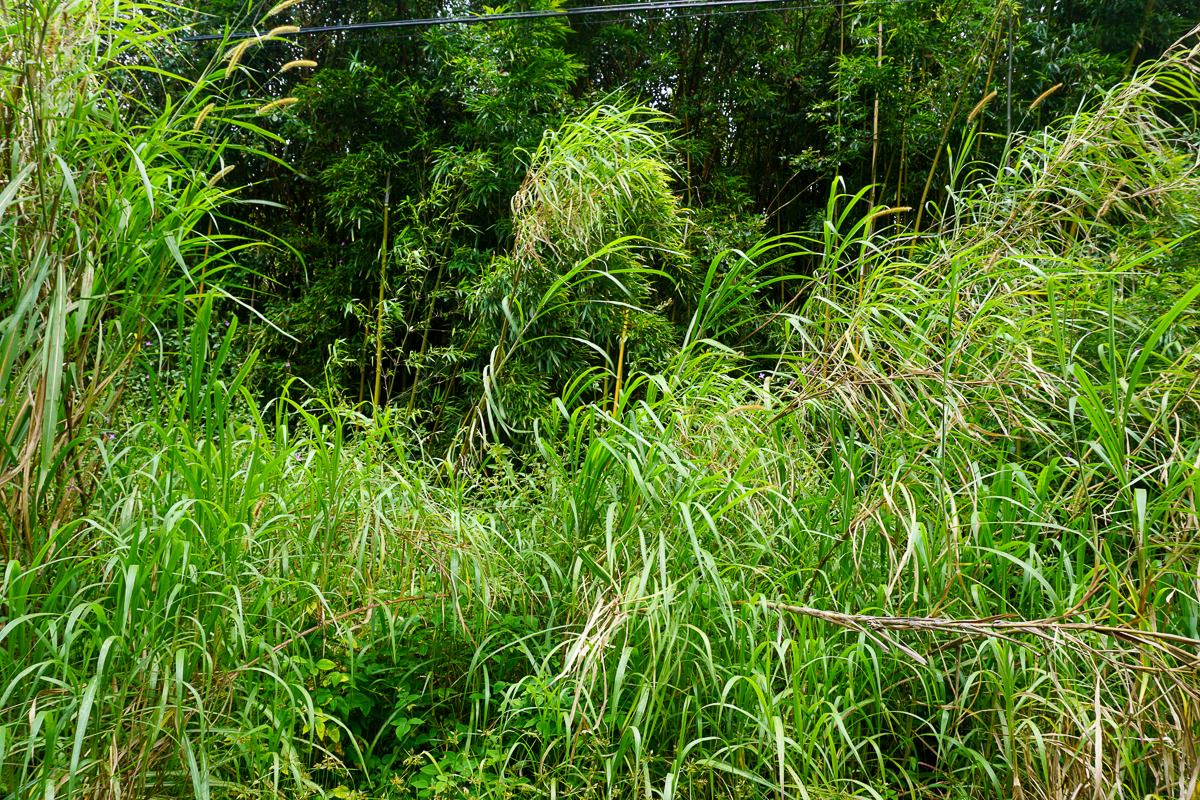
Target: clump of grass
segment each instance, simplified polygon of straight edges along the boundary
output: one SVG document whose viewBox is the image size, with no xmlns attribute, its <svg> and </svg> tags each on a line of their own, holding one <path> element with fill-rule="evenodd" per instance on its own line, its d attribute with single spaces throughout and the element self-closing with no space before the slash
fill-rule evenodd
<svg viewBox="0 0 1200 800">
<path fill-rule="evenodd" d="M 199 126 L 215 110 L 238 112 L 215 86 L 216 65 L 210 65 L 195 79 L 139 69 L 123 54 L 147 51 L 172 36 L 147 17 L 131 27 L 119 27 L 99 4 L 70 8 L 52 2 L 4 18 L 7 59 L 38 68 L 5 72 L 0 87 L 7 99 L 6 185 L 0 196 L 0 229 L 7 251 L 22 255 L 9 263 L 0 313 L 0 424 L 7 436 L 0 454 L 0 553 L 27 563 L 50 544 L 48 536 L 73 518 L 78 501 L 94 492 L 82 454 L 94 414 L 110 416 L 120 399 L 123 378 L 139 349 L 176 301 L 195 291 L 203 276 L 213 281 L 243 243 L 226 235 L 209 235 L 227 195 L 204 178 L 219 171 L 224 157 L 238 150 L 223 141 L 226 124 Z M 145 119 L 131 120 L 127 103 L 139 108 L 144 90 L 162 91 L 171 80 L 179 92 L 170 108 Z M 149 75 L 162 82 L 156 88 L 138 84 Z"/>
</svg>

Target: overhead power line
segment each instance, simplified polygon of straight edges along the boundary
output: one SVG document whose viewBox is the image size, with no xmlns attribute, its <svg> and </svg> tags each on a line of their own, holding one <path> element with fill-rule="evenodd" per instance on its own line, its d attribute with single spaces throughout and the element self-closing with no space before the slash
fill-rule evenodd
<svg viewBox="0 0 1200 800">
<path fill-rule="evenodd" d="M 646 22 L 668 20 L 673 21 L 696 19 L 706 19 L 715 17 L 796 10 L 824 9 L 864 4 L 860 2 L 813 5 L 793 5 L 773 6 L 769 8 L 744 8 L 727 11 L 714 11 L 680 14 L 672 14 L 669 18 L 662 12 L 655 15 L 639 16 L 639 21 Z M 421 33 L 381 33 L 356 39 L 354 41 L 385 41 L 408 40 L 419 37 Z M 604 24 L 627 24 L 629 20 L 612 21 L 593 18 L 573 22 L 572 26 L 586 26 Z M 260 44 L 265 49 L 288 46 L 295 43 L 266 40 Z M 928 0 L 889 0 L 894 3 L 925 2 Z"/>
<path fill-rule="evenodd" d="M 305 27 L 295 31 L 279 34 L 277 36 L 295 36 L 346 31 L 415 27 L 427 27 L 457 24 L 475 24 L 511 20 L 529 20 L 585 16 L 603 14 L 659 12 L 681 9 L 773 5 L 787 3 L 794 0 L 664 0 L 652 1 L 600 6 L 586 6 L 551 10 L 516 12 L 449 17 L 396 20 L 338 25 Z M 916 0 L 860 0 L 852 3 L 843 2 L 805 6 L 791 6 L 787 8 L 818 9 L 857 5 L 874 5 L 882 3 L 911 2 Z M 183 37 L 181 41 L 196 42 L 221 40 L 227 37 L 219 34 Z M 251 33 L 234 34 L 231 38 L 243 38 L 255 35 Z"/>
</svg>

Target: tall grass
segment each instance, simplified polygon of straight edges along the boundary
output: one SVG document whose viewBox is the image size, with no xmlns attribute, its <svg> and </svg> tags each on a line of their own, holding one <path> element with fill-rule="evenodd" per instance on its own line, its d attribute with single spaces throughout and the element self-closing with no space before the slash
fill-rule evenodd
<svg viewBox="0 0 1200 800">
<path fill-rule="evenodd" d="M 241 244 L 223 233 L 219 207 L 237 184 L 236 165 L 243 153 L 227 144 L 225 133 L 244 107 L 223 99 L 234 69 L 214 62 L 195 79 L 185 79 L 160 68 L 154 58 L 165 48 L 176 49 L 166 9 L 155 6 L 34 2 L 1 9 L 0 90 L 5 147 L 1 159 L 0 226 L 6 247 L 0 304 L 0 426 L 6 434 L 0 456 L 0 502 L 6 531 L 0 541 L 5 557 L 29 560 L 48 545 L 46 537 L 70 520 L 80 500 L 95 491 L 78 449 L 96 414 L 111 416 L 121 395 L 124 374 L 148 343 L 159 338 L 171 312 L 206 281 L 216 281 Z"/>
<path fill-rule="evenodd" d="M 4 626 L 0 631 L 0 782 L 9 796 L 384 797 L 1191 797 L 1198 783 L 1196 661 L 1200 645 L 1195 492 L 1200 466 L 1191 288 L 1149 319 L 1122 312 L 1178 236 L 1200 186 L 1182 109 L 1195 106 L 1196 52 L 1179 51 L 1104 99 L 1095 113 L 1015 148 L 998 175 L 957 161 L 950 206 L 934 210 L 939 235 L 911 238 L 834 186 L 821 230 L 719 255 L 703 274 L 705 292 L 674 358 L 660 371 L 630 374 L 616 398 L 602 391 L 603 369 L 580 374 L 537 424 L 481 446 L 475 460 L 425 458 L 400 424 L 281 398 L 262 410 L 244 386 L 251 363 L 231 364 L 238 322 L 224 327 L 210 297 L 197 303 L 178 383 L 157 383 L 163 414 L 109 433 L 82 416 L 79 431 L 98 458 L 63 474 L 90 487 L 71 511 L 28 517 L 26 549 L 11 551 L 3 578 Z M 570 281 L 611 280 L 592 258 L 569 270 L 526 312 L 514 307 L 507 353 L 538 345 L 534 317 L 555 305 Z M 781 284 L 798 302 L 756 318 L 746 312 Z M 50 320 L 54 293 L 47 284 L 30 295 Z M 753 336 L 775 352 L 751 359 L 740 350 Z M 98 332 L 119 317 L 120 304 L 94 320 Z M 480 414 L 504 411 L 483 397 Z"/>
</svg>

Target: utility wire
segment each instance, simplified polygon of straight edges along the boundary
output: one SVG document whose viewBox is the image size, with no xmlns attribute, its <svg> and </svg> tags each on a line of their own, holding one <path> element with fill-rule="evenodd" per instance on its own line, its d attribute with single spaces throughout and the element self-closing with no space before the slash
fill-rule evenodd
<svg viewBox="0 0 1200 800">
<path fill-rule="evenodd" d="M 666 20 L 673 21 L 770 12 L 779 12 L 793 10 L 819 10 L 849 6 L 860 6 L 865 4 L 861 1 L 815 5 L 797 5 L 775 6 L 768 8 L 755 8 L 672 15 L 660 14 L 643 18 L 643 21 L 654 22 Z M 419 33 L 396 33 L 354 38 L 354 42 L 364 42 L 408 40 L 420 37 Z M 613 21 L 596 19 L 587 19 L 573 22 L 572 26 L 586 26 L 606 24 L 625 24 L 628 20 Z M 294 45 L 294 42 L 276 41 L 263 41 L 261 46 L 263 50 Z M 891 3 L 923 2 L 926 0 L 887 0 Z"/>
<path fill-rule="evenodd" d="M 584 6 L 554 10 L 532 11 L 434 18 L 408 19 L 301 28 L 297 31 L 282 33 L 276 36 L 294 36 L 345 31 L 414 27 L 428 27 L 455 24 L 475 24 L 498 21 L 546 19 L 604 14 L 660 12 L 682 9 L 783 4 L 790 0 L 652 0 L 648 2 L 629 3 L 604 6 Z M 830 3 L 787 7 L 793 9 L 815 10 L 851 6 L 890 4 L 901 2 L 917 2 L 921 0 L 858 0 L 854 2 Z M 200 42 L 226 39 L 221 33 L 182 37 L 181 42 Z M 249 38 L 254 33 L 237 33 L 228 38 Z M 773 9 L 745 9 L 742 13 Z"/>
</svg>

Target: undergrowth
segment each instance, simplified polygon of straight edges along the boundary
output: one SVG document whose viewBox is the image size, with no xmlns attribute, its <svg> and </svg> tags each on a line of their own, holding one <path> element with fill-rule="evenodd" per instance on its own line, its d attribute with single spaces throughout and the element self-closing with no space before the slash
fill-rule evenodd
<svg viewBox="0 0 1200 800">
<path fill-rule="evenodd" d="M 505 367 L 539 344 L 526 334 L 566 304 L 600 303 L 580 286 L 639 268 L 632 240 L 601 247 L 512 309 L 472 418 L 448 453 L 427 453 L 399 414 L 279 397 L 264 405 L 245 385 L 255 363 L 232 356 L 240 324 L 218 292 L 164 267 L 153 298 L 93 294 L 117 242 L 181 268 L 228 240 L 105 221 L 106 194 L 36 136 L 0 197 L 5 239 L 28 256 L 8 266 L 13 295 L 3 306 L 6 528 L 0 639 L 0 785 L 8 797 L 843 797 L 1192 797 L 1200 770 L 1195 709 L 1200 650 L 1196 489 L 1200 467 L 1194 303 L 1200 289 L 1163 279 L 1186 241 L 1200 186 L 1186 105 L 1196 101 L 1197 52 L 1180 48 L 1056 132 L 1014 143 L 1004 167 L 989 175 L 962 158 L 935 234 L 911 237 L 834 185 L 822 228 L 716 256 L 684 338 L 660 370 L 581 372 L 545 412 L 522 420 L 504 411 Z M 207 175 L 177 149 L 155 160 L 113 145 L 127 188 L 153 223 L 174 226 L 162 200 L 178 170 Z M 170 309 L 188 320 L 172 381 L 138 350 Z M 75 233 L 35 220 L 47 195 L 78 204 L 77 229 L 116 232 L 85 259 Z M 208 183 L 176 200 L 190 232 L 226 199 Z M 141 379 L 147 407 L 113 417 L 124 377 Z M 205 100 L 198 94 L 163 126 L 189 137 Z M 746 309 L 784 284 L 794 301 L 749 317 Z M 742 351 L 750 335 L 773 343 L 771 355 Z"/>
</svg>

